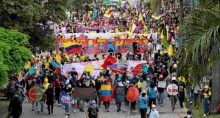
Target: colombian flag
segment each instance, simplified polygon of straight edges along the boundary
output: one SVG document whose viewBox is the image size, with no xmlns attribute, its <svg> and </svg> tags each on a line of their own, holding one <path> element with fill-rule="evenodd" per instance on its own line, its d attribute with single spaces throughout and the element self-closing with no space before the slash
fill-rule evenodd
<svg viewBox="0 0 220 118">
<path fill-rule="evenodd" d="M 111 88 L 112 90 L 111 85 L 107 85 L 103 84 L 102 86 L 101 84 L 100 95 L 100 100 L 103 101 L 111 101 L 112 96 L 111 98 L 112 93 L 111 95 L 112 91 Z"/>
<path fill-rule="evenodd" d="M 58 73 L 61 73 L 61 66 L 55 61 L 51 61 L 51 64 L 55 69 Z"/>
<path fill-rule="evenodd" d="M 67 54 L 70 55 L 77 52 L 80 52 L 82 47 L 79 43 L 69 41 L 65 43 L 63 43 L 63 45 L 65 49 Z"/>
</svg>

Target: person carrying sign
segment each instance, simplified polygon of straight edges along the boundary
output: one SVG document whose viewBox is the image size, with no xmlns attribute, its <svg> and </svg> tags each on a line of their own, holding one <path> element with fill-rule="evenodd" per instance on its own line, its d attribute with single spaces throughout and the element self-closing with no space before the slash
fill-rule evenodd
<svg viewBox="0 0 220 118">
<path fill-rule="evenodd" d="M 117 79 L 117 84 L 115 88 L 115 93 L 114 91 L 115 95 L 115 99 L 117 106 L 117 112 L 121 111 L 121 102 L 124 102 L 125 100 L 125 87 L 122 83 L 121 79 L 119 79 L 118 81 Z"/>
<path fill-rule="evenodd" d="M 171 102 L 171 106 L 173 112 L 175 109 L 175 105 L 177 101 L 178 87 L 178 82 L 176 78 L 176 77 L 173 76 L 171 79 L 171 83 L 168 85 L 167 90 L 167 91 L 170 96 Z"/>
</svg>

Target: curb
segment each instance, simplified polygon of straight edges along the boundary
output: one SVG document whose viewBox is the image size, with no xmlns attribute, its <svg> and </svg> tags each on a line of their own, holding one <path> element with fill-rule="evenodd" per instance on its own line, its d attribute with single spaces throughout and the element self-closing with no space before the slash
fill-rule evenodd
<svg viewBox="0 0 220 118">
<path fill-rule="evenodd" d="M 186 107 L 185 103 L 183 103 L 184 108 L 185 109 L 181 111 L 177 111 L 177 114 L 179 118 L 184 118 L 188 110 Z"/>
</svg>

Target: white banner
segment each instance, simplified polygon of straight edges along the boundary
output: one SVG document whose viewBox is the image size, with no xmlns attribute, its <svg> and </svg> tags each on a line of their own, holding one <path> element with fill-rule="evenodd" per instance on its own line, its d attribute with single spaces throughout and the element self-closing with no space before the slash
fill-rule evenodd
<svg viewBox="0 0 220 118">
<path fill-rule="evenodd" d="M 82 62 L 69 64 L 65 64 L 62 70 L 62 74 L 67 75 L 68 72 L 72 71 L 73 68 L 75 68 L 75 70 L 78 74 L 79 78 L 81 76 L 84 71 L 89 71 L 92 76 L 96 76 L 100 74 L 99 73 L 102 71 L 102 67 L 101 66 L 104 62 L 104 60 L 98 60 L 100 61 L 96 61 Z"/>
<path fill-rule="evenodd" d="M 91 75 L 97 77 L 95 76 L 99 75 L 99 73 L 103 71 L 102 67 L 101 66 L 104 62 L 104 60 L 100 60 L 98 61 L 94 61 L 84 62 L 74 63 L 68 64 L 64 64 L 62 71 L 62 74 L 67 76 L 68 74 L 68 72 L 72 71 L 72 70 L 74 67 L 76 72 L 77 71 L 79 77 L 81 76 L 84 71 L 89 71 Z M 137 65 L 142 63 L 146 63 L 148 61 L 128 61 L 128 67 L 127 71 L 131 72 L 130 71 L 132 70 L 130 69 L 133 68 Z"/>
<path fill-rule="evenodd" d="M 128 61 L 128 66 L 127 71 L 130 71 L 132 69 L 130 68 L 135 68 L 135 66 L 137 66 L 139 64 L 143 63 L 147 63 L 147 61 L 143 61 L 145 60 L 141 61 Z"/>
</svg>

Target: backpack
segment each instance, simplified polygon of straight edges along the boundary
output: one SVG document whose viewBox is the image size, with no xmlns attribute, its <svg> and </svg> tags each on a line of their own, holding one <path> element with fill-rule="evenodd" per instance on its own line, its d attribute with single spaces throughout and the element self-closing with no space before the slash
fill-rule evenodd
<svg viewBox="0 0 220 118">
<path fill-rule="evenodd" d="M 154 88 L 150 88 L 148 91 L 149 94 L 149 98 L 156 98 L 156 93 L 155 86 Z"/>
</svg>

